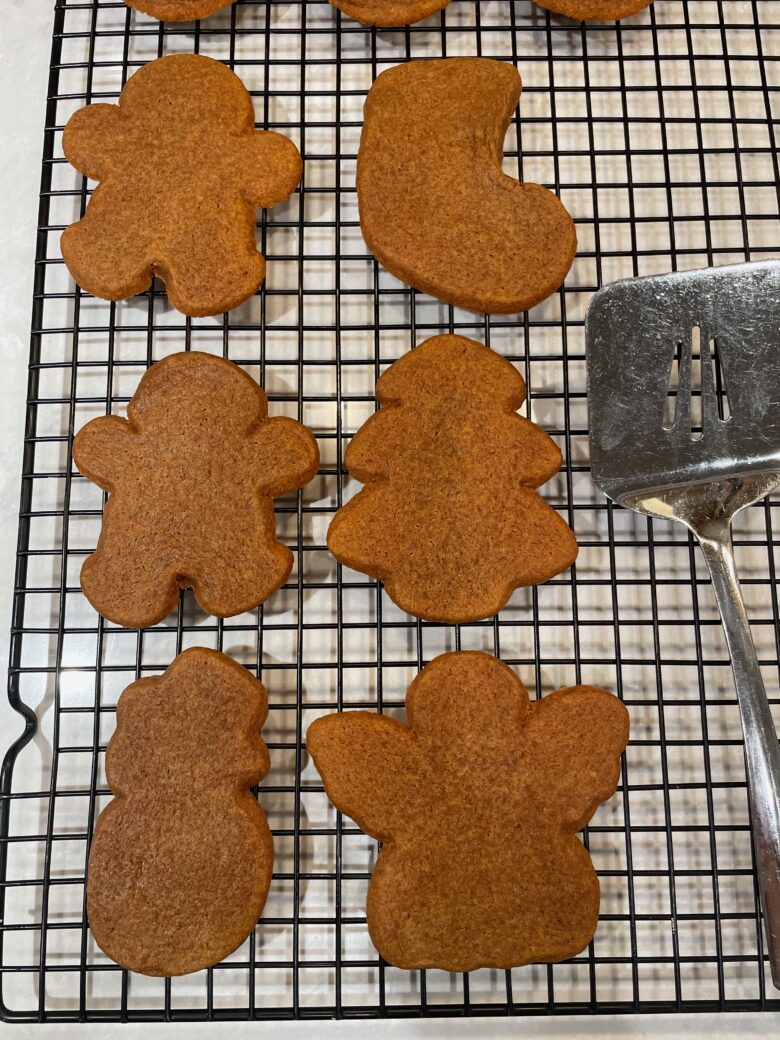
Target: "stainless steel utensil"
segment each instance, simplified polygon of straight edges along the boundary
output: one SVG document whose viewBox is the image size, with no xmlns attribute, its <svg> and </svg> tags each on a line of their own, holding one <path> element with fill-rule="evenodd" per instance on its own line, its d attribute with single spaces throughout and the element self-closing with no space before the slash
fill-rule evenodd
<svg viewBox="0 0 780 1040">
<path fill-rule="evenodd" d="M 752 828 L 768 950 L 774 984 L 780 989 L 780 750 L 736 574 L 730 526 L 736 513 L 764 498 L 780 484 L 780 260 L 620 281 L 597 292 L 590 305 L 585 322 L 592 476 L 599 489 L 622 505 L 654 517 L 681 521 L 697 537 L 708 564 L 728 643 L 743 727 Z"/>
</svg>

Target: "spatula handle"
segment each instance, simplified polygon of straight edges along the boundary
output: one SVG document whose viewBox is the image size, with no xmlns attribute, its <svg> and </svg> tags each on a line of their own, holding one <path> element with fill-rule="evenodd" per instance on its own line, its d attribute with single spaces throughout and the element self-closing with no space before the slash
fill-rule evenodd
<svg viewBox="0 0 780 1040">
<path fill-rule="evenodd" d="M 709 525 L 706 532 L 696 532 L 708 564 L 730 652 L 743 729 L 752 827 L 768 951 L 774 985 L 780 989 L 780 748 L 755 649 L 736 571 L 729 522 Z"/>
</svg>

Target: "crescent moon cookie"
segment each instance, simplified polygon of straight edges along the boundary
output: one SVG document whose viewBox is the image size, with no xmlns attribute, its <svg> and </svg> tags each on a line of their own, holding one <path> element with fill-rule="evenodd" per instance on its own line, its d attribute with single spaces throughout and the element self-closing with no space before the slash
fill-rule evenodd
<svg viewBox="0 0 780 1040">
<path fill-rule="evenodd" d="M 116 730 L 107 750 L 106 772 L 114 797 L 98 818 L 90 849 L 87 889 L 88 921 L 97 944 L 117 963 L 132 971 L 155 976 L 179 975 L 196 971 L 220 961 L 239 946 L 253 930 L 264 905 L 272 878 L 273 842 L 265 815 L 250 789 L 267 774 L 271 761 L 259 733 L 267 714 L 267 694 L 262 684 L 240 665 L 215 650 L 194 647 L 179 655 L 162 676 L 144 678 L 127 687 L 118 701 Z"/>
<path fill-rule="evenodd" d="M 352 711 L 324 716 L 308 727 L 307 746 L 333 804 L 382 844 L 367 894 L 367 925 L 373 943 L 388 963 L 404 969 L 433 968 L 462 973 L 483 967 L 504 969 L 535 962 L 556 962 L 575 956 L 591 942 L 598 921 L 600 889 L 588 852 L 576 835 L 588 822 L 599 804 L 615 793 L 620 773 L 620 756 L 628 740 L 628 714 L 623 704 L 608 692 L 585 685 L 559 690 L 532 704 L 520 679 L 496 658 L 481 652 L 455 652 L 436 657 L 414 680 L 406 697 L 408 725 L 372 712 Z"/>
<path fill-rule="evenodd" d="M 319 455 L 316 441 L 307 427 L 285 416 L 268 417 L 267 397 L 257 383 L 238 366 L 210 354 L 184 352 L 170 355 L 147 370 L 128 406 L 128 419 L 108 415 L 91 420 L 74 439 L 73 458 L 81 473 L 109 493 L 97 548 L 81 567 L 83 593 L 96 610 L 116 623 L 134 629 L 158 623 L 178 604 L 180 589 L 191 587 L 204 611 L 223 618 L 256 608 L 289 578 L 294 554 L 276 538 L 273 499 L 306 485 L 318 469 Z"/>
<path fill-rule="evenodd" d="M 520 75 L 511 63 L 479 58 L 417 60 L 388 69 L 377 77 L 367 97 L 357 164 L 357 190 L 361 228 L 366 243 L 379 262 L 401 281 L 442 301 L 477 312 L 512 313 L 528 310 L 560 287 L 573 261 L 577 243 L 573 220 L 557 197 L 539 184 L 521 183 L 502 172 L 503 140 L 521 93 Z"/>
<path fill-rule="evenodd" d="M 388 594 L 400 608 L 423 619 L 451 623 L 474 621 L 497 614 L 517 587 L 541 583 L 571 566 L 577 555 L 577 541 L 563 518 L 535 490 L 561 469 L 561 451 L 539 426 L 515 413 L 525 398 L 525 382 L 511 363 L 490 349 L 459 335 L 434 336 L 396 361 L 380 378 L 375 392 L 381 407 L 356 434 L 345 452 L 345 467 L 365 487 L 335 514 L 326 537 L 331 552 L 341 563 L 383 581 Z"/>
<path fill-rule="evenodd" d="M 255 130 L 253 101 L 239 78 L 220 62 L 199 55 L 174 55 L 148 63 L 127 81 L 117 105 L 93 104 L 75 112 L 63 133 L 63 148 L 68 161 L 83 174 L 100 182 L 91 197 L 84 217 L 61 234 L 62 255 L 74 280 L 89 293 L 108 300 L 123 300 L 147 289 L 156 275 L 164 281 L 171 304 L 187 316 L 217 315 L 238 305 L 254 294 L 265 276 L 265 261 L 256 246 L 256 207 L 268 207 L 289 197 L 301 179 L 302 161 L 296 145 L 279 133 Z"/>
</svg>

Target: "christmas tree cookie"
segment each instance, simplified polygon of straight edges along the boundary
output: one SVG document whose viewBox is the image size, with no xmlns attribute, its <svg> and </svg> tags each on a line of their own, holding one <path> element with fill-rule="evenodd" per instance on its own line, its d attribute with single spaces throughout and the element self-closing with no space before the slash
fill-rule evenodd
<svg viewBox="0 0 780 1040">
<path fill-rule="evenodd" d="M 253 930 L 265 902 L 272 876 L 273 843 L 265 815 L 250 790 L 269 770 L 269 755 L 259 733 L 267 713 L 267 694 L 261 683 L 237 663 L 211 649 L 192 648 L 179 655 L 162 676 L 140 679 L 125 690 L 118 703 L 116 730 L 106 753 L 107 779 L 115 797 L 98 818 L 90 850 L 87 889 L 87 917 L 96 942 L 115 962 L 130 970 L 156 976 L 181 975 L 214 964 L 236 949 Z"/>
<path fill-rule="evenodd" d="M 403 609 L 423 619 L 454 623 L 487 618 L 501 609 L 515 588 L 542 582 L 568 568 L 577 556 L 577 543 L 565 520 L 534 490 L 559 471 L 562 456 L 551 438 L 532 422 L 515 414 L 525 398 L 525 384 L 513 365 L 487 347 L 460 336 L 446 335 L 432 338 L 397 361 L 381 376 L 375 392 L 381 407 L 358 432 L 345 453 L 346 468 L 366 487 L 336 513 L 328 533 L 328 548 L 343 564 L 382 580 L 390 597 Z"/>
<path fill-rule="evenodd" d="M 401 968 L 435 968 L 465 972 L 481 967 L 508 968 L 538 961 L 560 961 L 576 955 L 592 940 L 598 919 L 600 887 L 588 854 L 576 834 L 617 787 L 621 755 L 628 738 L 628 713 L 619 700 L 605 691 L 587 686 L 559 690 L 532 704 L 522 683 L 507 666 L 484 652 L 447 653 L 433 660 L 412 683 L 407 695 L 408 726 L 385 716 L 364 711 L 331 714 L 312 723 L 306 744 L 333 804 L 382 844 L 367 894 L 367 924 L 372 941 L 386 961 Z"/>
</svg>

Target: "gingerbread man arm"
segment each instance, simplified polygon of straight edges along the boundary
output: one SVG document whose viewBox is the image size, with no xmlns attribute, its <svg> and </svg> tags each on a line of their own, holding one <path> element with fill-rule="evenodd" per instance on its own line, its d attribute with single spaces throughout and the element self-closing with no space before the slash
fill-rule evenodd
<svg viewBox="0 0 780 1040">
<path fill-rule="evenodd" d="M 90 105 L 75 112 L 69 120 L 64 130 L 62 142 L 64 154 L 70 163 L 83 174 L 92 179 L 100 180 L 106 176 L 110 168 L 112 153 L 115 147 L 115 137 L 119 129 L 120 111 L 117 105 L 101 104 Z"/>
<path fill-rule="evenodd" d="M 243 167 L 241 187 L 242 196 L 251 206 L 266 208 L 287 198 L 295 189 L 301 180 L 303 169 L 301 156 L 295 144 L 283 135 L 272 131 L 257 131 L 251 136 L 241 141 L 241 160 Z"/>
<path fill-rule="evenodd" d="M 304 486 L 312 479 L 319 465 L 319 451 L 315 438 L 304 425 L 288 417 L 278 416 L 261 422 L 251 434 L 250 447 L 253 472 L 251 477 L 258 481 L 263 494 L 275 498 Z"/>
<path fill-rule="evenodd" d="M 87 423 L 75 437 L 73 445 L 73 460 L 83 476 L 107 491 L 114 491 L 133 449 L 133 440 L 136 436 L 129 421 L 116 416 L 97 417 Z"/>
<path fill-rule="evenodd" d="M 543 814 L 550 808 L 566 830 L 576 831 L 584 827 L 599 805 L 615 793 L 620 775 L 620 756 L 628 742 L 629 722 L 627 709 L 615 696 L 603 690 L 587 686 L 577 686 L 556 691 L 535 704 L 525 728 L 523 766 L 527 788 Z"/>
<path fill-rule="evenodd" d="M 309 727 L 306 737 L 307 748 L 323 780 L 328 797 L 336 807 L 354 820 L 363 831 L 381 840 L 386 840 L 397 835 L 407 814 L 407 806 L 417 784 L 425 783 L 423 766 L 408 729 L 399 722 L 381 715 L 364 711 L 351 711 L 328 715 L 317 720 Z"/>
</svg>

